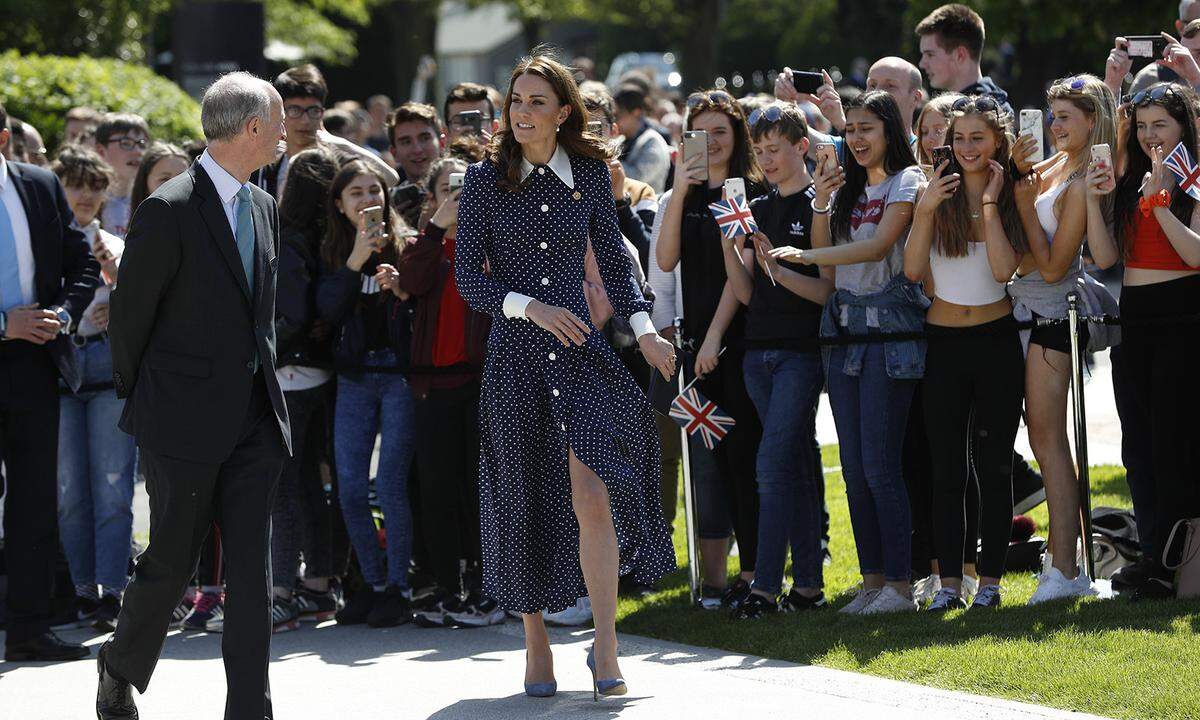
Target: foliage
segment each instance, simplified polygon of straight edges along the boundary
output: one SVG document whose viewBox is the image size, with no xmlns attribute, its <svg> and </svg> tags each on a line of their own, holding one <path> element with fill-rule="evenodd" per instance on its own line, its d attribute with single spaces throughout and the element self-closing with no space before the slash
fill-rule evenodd
<svg viewBox="0 0 1200 720">
<path fill-rule="evenodd" d="M 152 28 L 154 18 L 169 8 L 173 0 L 93 0 L 83 3 L 72 0 L 6 0 L 3 20 L 0 24 L 0 47 L 17 49 L 23 52 L 65 55 L 81 54 L 113 57 L 138 62 L 147 56 L 146 40 Z"/>
<path fill-rule="evenodd" d="M 306 59 L 334 65 L 349 65 L 358 55 L 356 31 L 370 22 L 372 9 L 383 4 L 385 0 L 265 0 L 266 35 L 269 41 L 276 41 L 298 47 Z"/>
<path fill-rule="evenodd" d="M 0 96 L 9 114 L 29 122 L 41 132 L 50 147 L 58 144 L 62 134 L 65 113 L 74 106 L 89 106 L 102 111 L 117 110 L 136 113 L 147 119 L 154 137 L 175 140 L 201 137 L 199 105 L 174 83 L 153 73 L 150 69 L 118 60 L 30 55 L 26 56 L 10 51 L 0 55 Z"/>
</svg>

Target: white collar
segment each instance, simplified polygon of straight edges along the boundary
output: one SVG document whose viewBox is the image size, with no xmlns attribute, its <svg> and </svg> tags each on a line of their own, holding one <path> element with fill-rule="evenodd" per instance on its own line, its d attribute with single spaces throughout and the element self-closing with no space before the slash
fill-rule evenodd
<svg viewBox="0 0 1200 720">
<path fill-rule="evenodd" d="M 569 154 L 563 148 L 559 143 L 547 166 L 569 189 L 574 189 L 574 185 Z M 535 166 L 523 158 L 521 166 L 523 180 L 535 171 Z"/>
<path fill-rule="evenodd" d="M 229 204 L 243 186 L 227 171 L 205 150 L 198 160 L 214 185 L 223 204 Z"/>
<path fill-rule="evenodd" d="M 0 189 L 4 188 L 7 184 L 9 176 L 8 164 L 4 157 L 0 154 Z"/>
</svg>

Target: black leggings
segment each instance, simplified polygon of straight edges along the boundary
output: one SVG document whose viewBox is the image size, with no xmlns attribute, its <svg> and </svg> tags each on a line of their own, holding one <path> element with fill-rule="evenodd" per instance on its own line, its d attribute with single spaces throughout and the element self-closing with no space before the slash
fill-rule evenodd
<svg viewBox="0 0 1200 720">
<path fill-rule="evenodd" d="M 1200 355 L 1200 325 L 1154 327 L 1138 326 L 1139 321 L 1194 313 L 1200 305 L 1200 275 L 1160 283 L 1123 288 L 1120 302 L 1122 318 L 1127 324 L 1123 331 L 1121 354 L 1123 369 L 1119 379 L 1128 385 L 1129 417 L 1122 417 L 1123 424 L 1137 423 L 1149 445 L 1147 452 L 1150 460 L 1150 492 L 1141 492 L 1142 503 L 1151 502 L 1154 536 L 1149 544 L 1156 564 L 1160 564 L 1165 542 L 1177 520 L 1200 516 L 1200 483 L 1197 479 L 1196 469 L 1200 456 L 1196 435 L 1196 415 L 1200 402 L 1200 391 L 1194 377 L 1197 360 Z M 1160 575 L 1168 579 L 1171 575 L 1160 567 Z M 1143 511 L 1135 506 L 1135 515 Z"/>
<path fill-rule="evenodd" d="M 927 325 L 930 337 L 923 391 L 925 422 L 932 456 L 934 546 L 942 578 L 961 578 L 964 554 L 965 496 L 974 469 L 980 492 L 980 533 L 982 544 L 977 560 L 979 577 L 1001 577 L 1011 535 L 1012 509 L 1012 453 L 1021 413 L 1024 385 L 1024 359 L 1015 320 L 1012 315 L 972 328 L 949 328 Z"/>
</svg>

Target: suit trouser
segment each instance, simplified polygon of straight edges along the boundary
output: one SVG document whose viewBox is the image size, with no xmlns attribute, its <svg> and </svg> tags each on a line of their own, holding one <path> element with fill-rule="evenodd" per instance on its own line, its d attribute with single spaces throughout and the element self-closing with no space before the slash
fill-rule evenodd
<svg viewBox="0 0 1200 720">
<path fill-rule="evenodd" d="M 59 410 L 57 383 L 58 373 L 48 350 L 23 341 L 9 341 L 0 345 L 0 462 L 4 462 L 6 487 L 4 498 L 5 561 L 9 578 L 7 598 L 8 611 L 6 644 L 12 646 L 35 638 L 49 630 L 54 569 L 58 545 L 57 504 L 57 465 Z"/>
<path fill-rule="evenodd" d="M 261 720 L 272 717 L 267 669 L 272 628 L 270 613 L 270 514 L 285 452 L 279 428 L 260 375 L 256 380 L 238 444 L 226 460 L 218 463 L 192 462 L 141 449 L 150 504 L 150 540 L 146 551 L 139 556 L 132 582 L 127 588 L 117 627 L 106 655 L 106 664 L 112 675 L 127 681 L 144 693 L 159 657 L 172 613 L 196 568 L 204 540 L 214 521 L 220 529 L 225 558 L 226 598 L 222 651 L 227 679 L 226 720 Z"/>
</svg>

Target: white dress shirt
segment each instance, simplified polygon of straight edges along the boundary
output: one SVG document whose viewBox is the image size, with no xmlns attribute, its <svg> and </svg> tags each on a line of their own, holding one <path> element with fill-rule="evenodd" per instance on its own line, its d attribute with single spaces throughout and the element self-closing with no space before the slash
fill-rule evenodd
<svg viewBox="0 0 1200 720">
<path fill-rule="evenodd" d="M 236 239 L 237 231 L 237 221 L 238 201 L 236 195 L 244 185 L 249 187 L 249 183 L 241 183 L 215 161 L 206 149 L 199 158 L 199 162 L 215 186 L 230 227 L 231 232 Z"/>
<path fill-rule="evenodd" d="M 558 145 L 547 166 L 568 188 L 575 189 L 569 156 L 562 146 Z M 526 308 L 534 298 L 520 293 L 509 291 L 503 302 L 503 312 L 506 317 L 511 318 L 527 319 Z M 636 337 L 655 332 L 654 326 L 647 312 L 638 312 L 628 319 Z M 535 166 L 526 159 L 522 159 L 521 172 L 523 180 L 535 171 Z"/>
<path fill-rule="evenodd" d="M 5 205 L 12 227 L 18 261 L 22 304 L 31 304 L 36 301 L 34 283 L 35 266 L 31 243 L 31 236 L 26 212 L 10 175 L 7 161 L 0 155 L 0 199 Z"/>
</svg>

